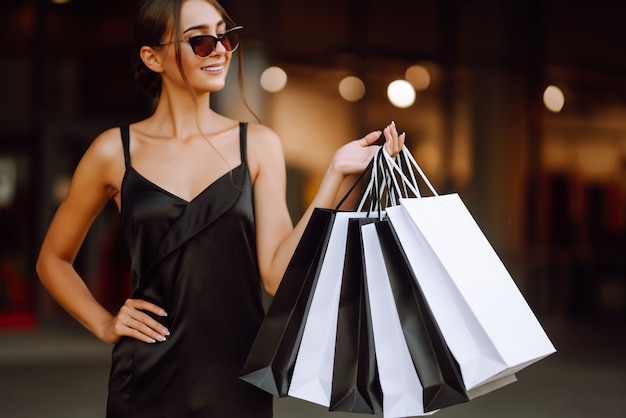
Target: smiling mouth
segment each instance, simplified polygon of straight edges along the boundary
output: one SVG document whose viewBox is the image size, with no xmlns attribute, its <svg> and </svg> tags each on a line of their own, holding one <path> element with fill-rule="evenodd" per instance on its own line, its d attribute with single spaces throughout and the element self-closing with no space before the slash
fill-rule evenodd
<svg viewBox="0 0 626 418">
<path fill-rule="evenodd" d="M 224 68 L 224 66 L 222 65 L 215 65 L 217 66 L 212 66 L 202 67 L 202 70 L 207 72 L 214 73 L 221 72 Z"/>
</svg>

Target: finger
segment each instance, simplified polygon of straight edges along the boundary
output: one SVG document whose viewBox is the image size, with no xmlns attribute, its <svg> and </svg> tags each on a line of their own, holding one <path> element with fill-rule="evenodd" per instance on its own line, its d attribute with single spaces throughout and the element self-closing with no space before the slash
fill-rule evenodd
<svg viewBox="0 0 626 418">
<path fill-rule="evenodd" d="M 400 151 L 399 140 L 399 136 L 395 122 L 396 121 L 392 121 L 390 128 L 391 128 L 392 138 L 392 145 L 395 156 Z"/>
<path fill-rule="evenodd" d="M 143 331 L 148 330 L 148 333 L 152 335 L 155 333 L 159 333 L 159 336 L 165 337 L 170 334 L 168 329 L 163 325 L 145 313 L 138 311 L 134 311 L 129 317 L 134 321 L 133 324 L 134 324 L 133 328 Z"/>
<path fill-rule="evenodd" d="M 395 122 L 392 121 L 389 125 L 387 125 L 383 131 L 385 136 L 386 142 L 393 142 L 397 137 L 397 130 L 395 126 Z"/>
<path fill-rule="evenodd" d="M 120 309 L 118 316 L 120 322 L 131 328 L 142 331 L 150 330 L 147 332 L 155 338 L 155 333 L 160 334 L 156 337 L 164 337 L 169 335 L 169 330 L 156 320 L 146 313 L 151 311 L 164 312 L 163 310 L 155 305 L 143 300 L 135 299 L 128 299 L 124 305 Z"/>
<path fill-rule="evenodd" d="M 395 152 L 396 145 L 395 144 L 397 141 L 397 132 L 393 123 L 386 126 L 383 131 L 385 138 L 385 149 L 391 157 L 395 157 L 396 153 Z"/>
<path fill-rule="evenodd" d="M 156 323 L 145 322 L 139 321 L 133 321 L 129 326 L 132 332 L 136 332 L 143 336 L 147 337 L 148 342 L 155 342 L 157 341 L 162 342 L 166 341 L 166 340 L 169 335 L 169 331 L 164 327 L 160 324 Z"/>
<path fill-rule="evenodd" d="M 395 122 L 391 121 L 393 122 L 388 126 L 388 130 L 389 134 L 386 143 L 386 150 L 390 156 L 394 157 L 398 155 L 401 151 L 404 145 L 405 139 L 405 133 L 399 135 L 397 129 Z"/>
<path fill-rule="evenodd" d="M 129 308 L 123 307 L 118 316 L 118 320 L 116 324 L 116 332 L 120 335 L 124 335 L 139 339 L 145 342 L 165 341 L 169 334 L 169 330 L 146 314 L 138 311 L 129 312 Z"/>
<path fill-rule="evenodd" d="M 133 328 L 145 330 L 146 328 L 152 330 L 157 333 L 164 337 L 170 334 L 169 330 L 165 326 L 148 315 L 139 311 L 135 311 L 132 319 L 140 325 Z"/>
<path fill-rule="evenodd" d="M 368 134 L 362 138 L 361 139 L 360 141 L 362 142 L 364 146 L 368 146 L 376 142 L 380 136 L 381 135 L 381 131 L 377 130 L 378 131 L 373 131 Z"/>
<path fill-rule="evenodd" d="M 152 344 L 157 342 L 157 341 L 161 342 L 165 341 L 164 337 L 150 332 L 147 333 L 137 329 L 127 326 L 120 325 L 116 330 L 118 335 L 130 337 L 143 342 Z"/>
<path fill-rule="evenodd" d="M 158 340 L 158 339 L 140 332 L 131 328 L 128 328 L 128 333 L 127 331 L 126 336 L 136 339 L 143 342 L 151 344 L 155 343 L 160 340 Z"/>
<path fill-rule="evenodd" d="M 142 299 L 129 299 L 126 301 L 136 309 L 145 311 L 150 312 L 158 316 L 167 316 L 167 312 L 160 307 L 150 302 L 146 301 Z"/>
<path fill-rule="evenodd" d="M 404 131 L 399 137 L 399 151 L 403 148 L 405 144 L 406 134 Z"/>
</svg>

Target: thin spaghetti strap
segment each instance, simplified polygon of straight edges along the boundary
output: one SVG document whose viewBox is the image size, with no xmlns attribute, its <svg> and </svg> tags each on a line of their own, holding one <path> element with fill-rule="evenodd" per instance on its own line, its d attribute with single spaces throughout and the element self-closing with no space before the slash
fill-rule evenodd
<svg viewBox="0 0 626 418">
<path fill-rule="evenodd" d="M 247 122 L 240 122 L 239 126 L 240 128 L 240 146 L 241 162 L 242 164 L 248 162 L 246 161 L 247 149 L 246 151 L 247 145 Z"/>
<path fill-rule="evenodd" d="M 129 148 L 130 136 L 129 127 L 130 126 L 127 125 L 120 127 L 121 136 L 123 145 L 125 163 L 126 167 L 126 169 L 130 168 L 130 152 Z"/>
</svg>

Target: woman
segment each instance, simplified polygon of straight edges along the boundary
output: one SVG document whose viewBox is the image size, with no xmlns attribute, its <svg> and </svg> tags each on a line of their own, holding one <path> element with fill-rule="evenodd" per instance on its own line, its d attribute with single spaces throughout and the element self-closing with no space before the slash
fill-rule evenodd
<svg viewBox="0 0 626 418">
<path fill-rule="evenodd" d="M 138 79 L 157 93 L 158 103 L 152 116 L 126 127 L 107 130 L 96 138 L 76 168 L 67 196 L 58 209 L 41 248 L 37 269 L 42 282 L 56 300 L 73 316 L 104 342 L 114 344 L 107 410 L 107 417 L 271 417 L 272 397 L 237 378 L 263 316 L 260 284 L 271 294 L 275 292 L 314 207 L 332 207 L 342 183 L 349 176 L 363 171 L 375 152 L 374 144 L 381 132 L 373 132 L 338 149 L 311 204 L 295 227 L 291 223 L 285 200 L 285 165 L 279 137 L 261 124 L 242 124 L 214 112 L 209 106 L 210 94 L 223 88 L 233 51 L 237 49 L 240 30 L 215 0 L 146 0 L 139 9 L 136 32 L 140 66 Z M 132 252 L 132 295 L 114 317 L 91 295 L 72 265 L 92 221 L 110 198 L 120 210 L 121 225 Z M 387 150 L 395 155 L 405 141 L 392 124 L 384 130 Z"/>
</svg>

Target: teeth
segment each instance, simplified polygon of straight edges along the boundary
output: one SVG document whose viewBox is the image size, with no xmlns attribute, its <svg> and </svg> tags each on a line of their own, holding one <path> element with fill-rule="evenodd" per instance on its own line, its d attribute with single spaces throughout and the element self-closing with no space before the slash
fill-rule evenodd
<svg viewBox="0 0 626 418">
<path fill-rule="evenodd" d="M 202 69 L 203 71 L 216 72 L 221 71 L 223 68 L 223 66 L 213 66 L 209 67 L 203 67 Z"/>
</svg>

